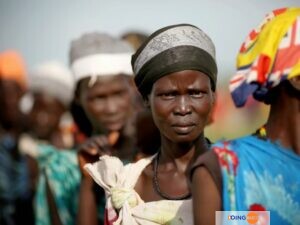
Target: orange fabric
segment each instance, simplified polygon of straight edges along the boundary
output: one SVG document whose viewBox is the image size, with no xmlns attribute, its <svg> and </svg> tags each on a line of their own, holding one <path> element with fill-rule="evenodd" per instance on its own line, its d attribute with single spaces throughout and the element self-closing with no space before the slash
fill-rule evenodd
<svg viewBox="0 0 300 225">
<path fill-rule="evenodd" d="M 0 79 L 7 80 L 13 80 L 17 82 L 23 89 L 26 89 L 27 85 L 26 71 L 24 62 L 20 54 L 14 51 L 10 50 L 11 51 L 7 51 L 0 53 Z"/>
</svg>

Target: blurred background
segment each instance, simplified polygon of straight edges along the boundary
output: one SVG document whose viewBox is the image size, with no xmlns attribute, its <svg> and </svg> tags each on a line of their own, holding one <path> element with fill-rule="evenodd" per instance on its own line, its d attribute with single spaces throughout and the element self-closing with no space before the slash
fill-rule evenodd
<svg viewBox="0 0 300 225">
<path fill-rule="evenodd" d="M 148 34 L 163 26 L 179 23 L 191 23 L 203 29 L 213 40 L 216 46 L 219 70 L 218 81 L 218 100 L 212 123 L 207 128 L 207 136 L 214 141 L 221 138 L 231 138 L 243 135 L 253 131 L 265 122 L 268 108 L 251 100 L 244 109 L 235 109 L 231 100 L 228 90 L 228 81 L 235 71 L 235 57 L 241 44 L 246 36 L 262 19 L 266 13 L 276 8 L 299 5 L 299 0 L 253 0 L 249 1 L 235 0 L 212 0 L 208 1 L 194 0 L 166 0 L 162 1 L 157 0 L 147 1 L 129 0 L 125 1 L 117 0 L 106 1 L 98 0 L 81 1 L 77 0 L 70 1 L 52 0 L 28 0 L 24 1 L 12 0 L 0 0 L 0 24 L 1 28 L 0 43 L 0 51 L 11 49 L 17 49 L 24 57 L 28 70 L 40 62 L 51 59 L 59 60 L 68 65 L 68 52 L 70 41 L 89 31 L 104 31 L 116 36 L 121 36 L 128 31 L 136 31 Z"/>
</svg>

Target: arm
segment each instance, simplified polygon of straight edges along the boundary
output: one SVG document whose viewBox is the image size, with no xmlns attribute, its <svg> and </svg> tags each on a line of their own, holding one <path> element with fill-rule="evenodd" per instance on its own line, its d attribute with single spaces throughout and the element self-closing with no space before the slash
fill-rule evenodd
<svg viewBox="0 0 300 225">
<path fill-rule="evenodd" d="M 106 154 L 110 155 L 112 151 L 112 147 L 117 141 L 119 137 L 119 132 L 112 132 L 109 136 L 101 135 L 89 139 L 79 148 L 78 155 L 78 160 L 80 168 L 82 174 L 82 178 L 80 187 L 79 200 L 79 206 L 77 220 L 77 225 L 98 225 L 98 215 L 96 197 L 95 193 L 93 189 L 94 182 L 93 180 L 84 168 L 84 165 L 98 161 L 100 156 L 106 155 Z"/>
<path fill-rule="evenodd" d="M 215 225 L 215 211 L 221 211 L 221 198 L 220 193 L 212 177 L 208 171 L 204 166 L 199 166 L 201 167 L 196 168 L 193 175 L 192 180 L 192 188 L 193 202 L 194 224 L 197 225 Z"/>
<path fill-rule="evenodd" d="M 51 224 L 54 225 L 62 225 L 62 222 L 61 222 L 57 207 L 56 206 L 55 200 L 50 188 L 49 184 L 47 180 L 47 175 L 46 178 L 46 190 L 47 200 L 49 208 L 50 214 Z"/>
<path fill-rule="evenodd" d="M 87 176 L 83 176 L 81 183 L 80 189 L 79 200 L 79 206 L 77 220 L 77 225 L 96 225 L 98 224 L 97 213 L 97 206 L 94 192 L 93 191 L 93 180 L 91 177 Z"/>
</svg>

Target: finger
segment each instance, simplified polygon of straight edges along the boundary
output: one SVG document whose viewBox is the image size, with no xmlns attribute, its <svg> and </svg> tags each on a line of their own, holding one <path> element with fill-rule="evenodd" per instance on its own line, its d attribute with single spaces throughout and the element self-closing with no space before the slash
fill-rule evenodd
<svg viewBox="0 0 300 225">
<path fill-rule="evenodd" d="M 97 144 L 90 141 L 91 142 L 86 143 L 82 146 L 81 147 L 79 150 L 79 153 L 83 153 L 91 155 L 97 155 L 98 153 Z"/>
<path fill-rule="evenodd" d="M 94 155 L 93 155 L 88 152 L 85 152 L 83 151 L 79 154 L 78 155 L 79 161 L 81 162 L 81 166 L 82 166 L 87 163 L 92 163 L 98 160 L 99 160 L 99 156 L 98 154 Z"/>
<path fill-rule="evenodd" d="M 96 142 L 95 144 L 95 140 L 91 140 L 91 141 L 88 145 L 86 149 L 89 154 L 93 155 L 97 155 L 98 153 L 98 146 Z"/>
<path fill-rule="evenodd" d="M 108 142 L 109 142 L 111 146 L 115 145 L 119 138 L 120 134 L 118 131 L 115 131 L 111 132 L 108 136 Z"/>
<path fill-rule="evenodd" d="M 105 136 L 101 136 L 96 139 L 95 140 L 95 144 L 97 145 L 98 153 L 102 154 L 101 155 L 105 154 L 109 154 L 111 151 L 111 147 L 109 143 L 108 138 Z"/>
</svg>

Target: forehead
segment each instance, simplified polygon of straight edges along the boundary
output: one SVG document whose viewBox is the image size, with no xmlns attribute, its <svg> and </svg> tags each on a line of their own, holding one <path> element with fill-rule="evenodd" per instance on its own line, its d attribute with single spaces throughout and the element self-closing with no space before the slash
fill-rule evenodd
<svg viewBox="0 0 300 225">
<path fill-rule="evenodd" d="M 34 101 L 37 103 L 47 104 L 51 104 L 58 101 L 59 100 L 54 97 L 44 92 L 40 92 L 42 91 L 38 92 L 33 92 Z"/>
<path fill-rule="evenodd" d="M 62 103 L 57 98 L 50 95 L 44 92 L 34 92 L 33 95 L 34 100 L 34 104 L 33 105 L 34 109 L 41 108 L 45 108 L 49 109 L 49 107 L 53 109 L 53 108 L 58 107 L 64 107 Z"/>
<path fill-rule="evenodd" d="M 205 74 L 199 71 L 191 70 L 184 70 L 186 71 L 175 72 L 167 75 L 159 79 L 154 83 L 153 88 L 156 89 L 161 89 L 173 87 L 186 87 L 191 88 L 201 86 L 206 86 L 210 85 L 210 81 L 208 76 Z"/>
<path fill-rule="evenodd" d="M 94 84 L 90 85 L 90 78 L 84 80 L 81 85 L 80 91 L 83 92 L 95 92 L 95 91 L 99 92 L 104 93 L 116 90 L 124 89 L 127 88 L 128 78 L 122 75 L 115 75 L 111 76 L 107 76 L 97 77 L 97 79 Z"/>
</svg>

